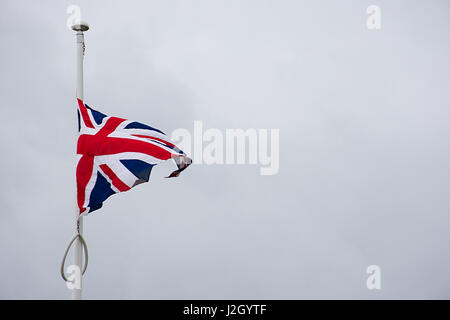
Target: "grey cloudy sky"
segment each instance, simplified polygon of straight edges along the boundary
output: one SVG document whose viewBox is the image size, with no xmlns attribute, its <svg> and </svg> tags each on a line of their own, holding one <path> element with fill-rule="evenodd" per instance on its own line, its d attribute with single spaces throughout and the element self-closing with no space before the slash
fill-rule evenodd
<svg viewBox="0 0 450 320">
<path fill-rule="evenodd" d="M 450 298 L 449 200 L 450 184 L 450 90 L 449 1 L 273 1 L 55 1 L 0 1 L 0 91 L 3 120 L 0 130 L 1 142 L 0 299 L 67 299 L 71 295 L 59 275 L 59 263 L 73 231 L 74 202 L 75 90 L 75 35 L 66 28 L 66 6 L 77 3 L 92 29 L 86 33 L 85 101 L 105 113 L 143 121 L 169 132 L 177 128 L 192 129 L 194 120 L 202 120 L 205 128 L 280 128 L 280 172 L 275 176 L 261 176 L 257 165 L 193 165 L 178 179 L 161 179 L 157 173 L 149 183 L 110 198 L 101 210 L 85 218 L 85 237 L 89 245 L 90 263 L 85 277 L 84 298 L 191 299 L 410 298 Z M 373 3 L 381 7 L 382 26 L 378 32 L 366 29 L 366 8 Z M 366 288 L 366 268 L 373 263 L 382 269 L 382 289 L 371 291 Z"/>
</svg>

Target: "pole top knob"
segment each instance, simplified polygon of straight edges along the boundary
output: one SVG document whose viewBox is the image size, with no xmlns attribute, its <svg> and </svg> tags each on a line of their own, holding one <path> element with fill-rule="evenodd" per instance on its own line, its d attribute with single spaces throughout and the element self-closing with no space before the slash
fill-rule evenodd
<svg viewBox="0 0 450 320">
<path fill-rule="evenodd" d="M 83 32 L 89 30 L 89 26 L 87 22 L 83 21 L 78 21 L 78 22 L 71 26 L 72 30 L 80 32 Z"/>
</svg>

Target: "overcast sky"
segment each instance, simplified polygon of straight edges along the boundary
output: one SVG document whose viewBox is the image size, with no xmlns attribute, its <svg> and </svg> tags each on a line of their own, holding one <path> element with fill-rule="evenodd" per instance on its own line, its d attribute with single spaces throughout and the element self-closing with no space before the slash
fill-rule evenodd
<svg viewBox="0 0 450 320">
<path fill-rule="evenodd" d="M 68 299 L 72 295 L 59 275 L 60 260 L 73 234 L 74 213 L 75 93 L 75 34 L 66 28 L 67 6 L 76 3 L 92 28 L 86 33 L 85 101 L 106 114 L 142 121 L 169 133 L 178 128 L 193 129 L 194 120 L 202 120 L 205 128 L 280 129 L 280 169 L 277 175 L 261 176 L 257 165 L 192 165 L 178 179 L 162 179 L 157 167 L 150 182 L 108 199 L 102 209 L 85 218 L 85 238 L 89 247 L 89 266 L 84 279 L 84 299 L 169 299 L 450 298 L 450 194 L 450 61 L 450 3 L 446 1 L 332 1 L 207 1 L 55 1 L 0 1 L 0 103 L 3 120 L 0 129 L 2 152 L 0 190 L 0 299 Z M 380 266 L 382 290 L 366 289 L 366 267 L 373 264 Z M 366 8 L 373 3 L 381 8 L 381 30 L 366 29 Z"/>
</svg>

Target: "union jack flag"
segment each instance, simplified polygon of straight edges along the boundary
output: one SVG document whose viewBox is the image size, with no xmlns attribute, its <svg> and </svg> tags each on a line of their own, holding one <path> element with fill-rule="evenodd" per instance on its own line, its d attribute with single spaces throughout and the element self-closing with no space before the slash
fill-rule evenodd
<svg viewBox="0 0 450 320">
<path fill-rule="evenodd" d="M 77 191 L 77 201 L 80 215 L 89 213 L 102 207 L 103 202 L 113 194 L 126 191 L 139 184 L 148 181 L 153 166 L 165 160 L 174 159 L 178 169 L 172 172 L 168 177 L 177 177 L 192 161 L 183 152 L 172 143 L 162 131 L 142 123 L 106 115 L 89 107 L 82 100 L 78 99 L 78 121 L 79 135 L 77 145 L 77 165 L 76 169 Z"/>
</svg>

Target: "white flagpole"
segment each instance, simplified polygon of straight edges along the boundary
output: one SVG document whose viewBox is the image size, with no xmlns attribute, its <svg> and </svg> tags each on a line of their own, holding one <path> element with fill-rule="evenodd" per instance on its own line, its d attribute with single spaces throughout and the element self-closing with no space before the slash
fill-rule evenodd
<svg viewBox="0 0 450 320">
<path fill-rule="evenodd" d="M 85 44 L 84 43 L 84 36 L 83 32 L 87 31 L 89 28 L 88 24 L 84 22 L 80 22 L 72 26 L 72 30 L 76 31 L 77 57 L 77 81 L 76 94 L 77 98 L 83 100 L 83 61 Z M 74 265 L 78 267 L 80 271 L 80 285 L 79 289 L 75 288 L 72 289 L 72 300 L 81 300 L 82 286 L 82 268 L 83 260 L 82 256 L 83 250 L 82 244 L 79 238 L 75 241 L 74 250 Z M 83 229 L 83 218 L 79 216 L 79 210 L 77 204 L 75 200 L 75 234 L 79 233 L 82 237 Z"/>
</svg>

